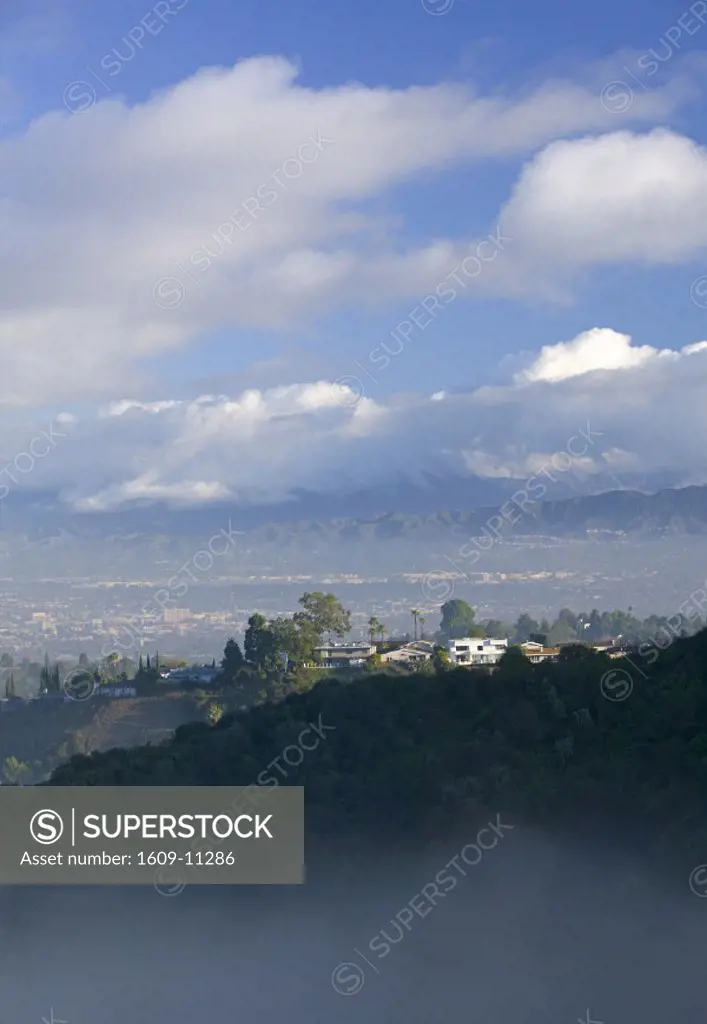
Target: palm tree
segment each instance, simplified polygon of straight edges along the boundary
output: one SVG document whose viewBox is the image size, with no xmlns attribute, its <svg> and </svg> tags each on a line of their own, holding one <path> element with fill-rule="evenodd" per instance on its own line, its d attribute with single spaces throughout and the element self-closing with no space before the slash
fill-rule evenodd
<svg viewBox="0 0 707 1024">
<path fill-rule="evenodd" d="M 424 625 L 427 620 L 427 616 L 419 615 L 420 631 L 420 639 L 424 641 Z"/>
<path fill-rule="evenodd" d="M 368 632 L 372 646 L 374 643 L 377 636 L 381 638 L 385 635 L 386 629 L 383 623 L 375 616 L 371 616 L 368 621 Z"/>
<path fill-rule="evenodd" d="M 420 613 L 419 609 L 411 609 L 410 613 L 413 617 L 414 629 L 414 640 L 417 640 L 417 626 L 418 620 Z"/>
</svg>

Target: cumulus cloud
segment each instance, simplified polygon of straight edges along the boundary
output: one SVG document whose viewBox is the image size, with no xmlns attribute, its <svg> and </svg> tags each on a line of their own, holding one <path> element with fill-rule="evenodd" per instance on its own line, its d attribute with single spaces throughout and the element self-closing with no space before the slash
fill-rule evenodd
<svg viewBox="0 0 707 1024">
<path fill-rule="evenodd" d="M 450 271 L 461 247 L 455 240 L 437 239 L 412 251 L 399 250 L 360 205 L 420 176 L 481 159 L 531 154 L 559 137 L 608 130 L 616 124 L 593 88 L 553 81 L 528 94 L 482 96 L 459 84 L 391 89 L 352 85 L 317 90 L 299 85 L 295 66 L 279 57 L 249 59 L 230 69 L 209 68 L 131 108 L 119 99 L 106 99 L 87 112 L 52 111 L 0 143 L 0 401 L 27 404 L 127 393 L 141 360 L 198 341 L 214 328 L 287 327 L 350 298 L 371 300 L 416 294 Z M 681 189 L 703 202 L 703 154 L 685 140 L 663 133 L 642 142 L 628 135 L 552 145 L 526 171 L 503 215 L 520 239 L 518 253 L 550 251 L 550 235 L 559 230 L 559 248 L 580 248 L 615 173 L 619 183 L 610 207 L 634 230 L 631 243 L 588 241 L 590 259 L 629 257 L 648 230 L 636 222 L 643 210 L 677 236 L 660 244 L 666 258 L 676 259 L 695 248 L 703 229 L 695 212 L 686 224 Z M 678 73 L 668 85 L 637 96 L 627 116 L 638 124 L 668 117 L 689 91 Z M 495 265 L 483 278 L 483 288 L 513 289 Z M 547 227 L 542 221 L 550 194 L 561 200 Z M 575 179 L 587 185 L 580 216 Z M 669 220 L 678 204 L 678 224 Z"/>
<path fill-rule="evenodd" d="M 616 265 L 661 266 L 692 263 L 707 247 L 707 150 L 689 138 L 662 127 L 643 134 L 625 131 L 553 141 L 525 165 L 508 200 L 499 211 L 491 237 L 506 238 L 502 258 L 487 261 L 480 272 L 473 261 L 480 239 L 440 242 L 401 254 L 373 259 L 359 272 L 372 292 L 381 282 L 389 294 L 400 296 L 405 293 L 404 283 L 414 282 L 417 295 L 439 294 L 441 284 L 455 268 L 466 295 L 483 293 L 518 299 L 539 298 L 554 302 L 570 300 L 583 275 L 595 267 Z M 467 274 L 458 270 L 472 254 Z"/>
<path fill-rule="evenodd" d="M 703 447 L 707 377 L 707 340 L 676 349 L 645 347 L 608 328 L 595 328 L 571 340 L 543 347 L 524 372 L 499 387 L 482 387 L 465 395 L 441 392 L 376 399 L 344 384 L 319 381 L 260 390 L 249 389 L 236 396 L 208 395 L 192 400 L 118 401 L 69 422 L 62 428 L 72 436 L 37 466 L 31 486 L 56 487 L 74 507 L 89 511 L 113 510 L 131 502 L 163 500 L 171 504 L 198 504 L 227 498 L 237 504 L 288 500 L 301 489 L 337 494 L 403 479 L 423 483 L 429 473 L 523 481 L 561 452 L 566 470 L 568 456 L 580 487 L 602 474 L 649 473 L 658 468 L 674 471 L 683 482 L 705 482 Z M 680 395 L 680 417 L 675 417 L 673 396 Z"/>
<path fill-rule="evenodd" d="M 543 347 L 539 355 L 528 368 L 516 375 L 516 382 L 560 381 L 595 370 L 609 370 L 636 367 L 653 358 L 667 358 L 676 354 L 668 350 L 659 351 L 649 346 L 632 346 L 630 335 L 620 334 L 610 329 L 595 328 L 581 334 L 571 341 Z"/>
<path fill-rule="evenodd" d="M 600 264 L 670 265 L 693 260 L 707 245 L 707 151 L 688 138 L 662 128 L 643 134 L 622 131 L 595 137 L 553 142 L 526 166 L 499 218 L 502 230 L 517 239 L 505 264 L 509 278 L 513 276 L 522 292 L 542 287 L 553 294 L 559 282 L 569 283 L 578 272 Z"/>
</svg>

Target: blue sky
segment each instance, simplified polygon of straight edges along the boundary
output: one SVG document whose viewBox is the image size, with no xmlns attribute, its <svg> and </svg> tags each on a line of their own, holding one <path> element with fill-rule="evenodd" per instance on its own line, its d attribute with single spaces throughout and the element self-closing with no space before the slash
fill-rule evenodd
<svg viewBox="0 0 707 1024">
<path fill-rule="evenodd" d="M 444 77 L 478 76 L 481 86 L 559 70 L 565 72 L 576 62 L 605 58 L 624 48 L 644 51 L 655 44 L 689 5 L 663 3 L 648 5 L 637 0 L 625 0 L 621 4 L 567 5 L 560 0 L 529 5 L 503 1 L 492 5 L 456 0 L 445 14 L 433 18 L 418 0 L 389 0 L 385 4 L 364 0 L 354 4 L 335 0 L 311 0 L 306 4 L 285 4 L 277 0 L 244 0 L 236 6 L 219 0 L 189 0 L 156 42 L 143 46 L 144 60 L 135 60 L 121 87 L 131 100 L 144 99 L 151 89 L 171 85 L 203 65 L 228 64 L 255 54 L 280 54 L 302 60 L 304 82 L 319 87 L 355 79 L 369 84 L 403 87 L 413 82 L 432 83 Z M 26 75 L 41 109 L 50 108 L 66 78 L 99 61 L 152 8 L 142 0 L 125 0 L 120 4 L 13 0 L 3 5 L 5 26 L 25 26 L 27 42 L 39 42 L 40 32 L 32 32 L 32 19 L 56 44 L 45 50 L 44 73 Z M 700 46 L 699 33 L 694 34 L 692 46 Z M 686 34 L 679 48 L 691 44 Z"/>
<path fill-rule="evenodd" d="M 7 419 L 68 410 L 93 438 L 109 423 L 122 432 L 127 414 L 109 403 L 133 402 L 124 434 L 107 434 L 100 454 L 79 443 L 70 475 L 82 470 L 110 504 L 132 494 L 245 494 L 257 487 L 257 466 L 236 480 L 210 443 L 222 430 L 237 444 L 266 428 L 272 418 L 308 416 L 302 435 L 325 465 L 339 457 L 342 444 L 384 452 L 374 477 L 417 471 L 451 453 L 461 470 L 496 460 L 494 472 L 524 473 L 528 457 L 559 447 L 581 382 L 584 407 L 611 421 L 597 396 L 619 387 L 645 390 L 645 409 L 628 424 L 616 421 L 611 447 L 645 469 L 648 410 L 664 398 L 652 368 L 681 362 L 676 353 L 707 338 L 707 300 L 690 286 L 707 271 L 707 240 L 694 224 L 702 215 L 690 197 L 702 195 L 707 7 L 669 4 L 472 3 L 468 0 L 388 0 L 381 2 L 170 0 L 114 4 L 27 0 L 5 5 L 0 19 L 0 211 L 6 214 L 4 305 L 12 311 L 0 329 L 0 359 L 7 360 Z M 184 276 L 183 267 L 263 179 L 263 168 L 277 166 L 317 129 L 338 136 L 243 239 L 254 239 L 253 260 L 229 247 L 202 279 Z M 500 222 L 523 234 L 483 268 L 469 290 L 411 336 L 373 385 L 365 372 L 373 351 Z M 497 388 L 523 422 L 543 379 L 521 375 L 559 343 L 573 343 L 539 419 L 538 438 L 502 436 L 479 415 L 488 402 L 478 389 Z M 395 455 L 408 424 L 427 421 L 431 394 L 470 394 L 477 428 L 469 434 L 464 409 L 428 420 L 431 441 L 418 466 Z M 348 387 L 353 376 L 365 381 L 365 402 L 339 401 L 356 423 L 332 421 L 323 391 L 291 392 L 282 411 L 278 388 Z M 140 439 L 190 454 L 140 476 Z M 698 468 L 683 437 L 661 455 L 692 480 Z M 158 282 L 174 276 L 186 292 L 175 309 L 150 300 Z M 206 392 L 228 398 L 202 422 L 188 403 Z M 316 468 L 295 465 L 286 486 L 309 485 Z M 618 80 L 630 85 L 625 107 L 606 87 Z M 262 396 L 263 409 L 240 405 L 248 388 Z M 702 356 L 696 353 L 687 376 L 701 381 Z M 598 380 L 606 374 L 648 374 L 639 379 Z M 392 430 L 389 412 L 401 406 L 408 410 Z M 198 72 L 221 68 L 207 88 Z M 658 71 L 648 71 L 651 51 L 661 59 Z M 589 344 L 572 341 L 597 328 Z M 610 194 L 614 177 L 625 201 Z"/>
</svg>

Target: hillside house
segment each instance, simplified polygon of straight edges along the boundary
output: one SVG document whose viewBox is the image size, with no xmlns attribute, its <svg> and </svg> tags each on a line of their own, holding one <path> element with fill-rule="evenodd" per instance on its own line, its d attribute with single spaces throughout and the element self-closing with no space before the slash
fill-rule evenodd
<svg viewBox="0 0 707 1024">
<path fill-rule="evenodd" d="M 357 642 L 359 643 L 322 645 L 315 648 L 315 658 L 318 665 L 327 668 L 347 668 L 363 666 L 368 658 L 376 652 L 375 646 L 365 642 Z"/>
<path fill-rule="evenodd" d="M 524 654 L 532 663 L 536 664 L 547 661 L 553 662 L 558 660 L 560 651 L 560 647 L 548 647 L 532 641 L 528 641 L 519 645 Z"/>
<path fill-rule="evenodd" d="M 407 665 L 413 665 L 419 663 L 428 661 L 433 657 L 434 651 L 434 644 L 426 641 L 410 641 L 412 642 L 402 644 L 394 649 L 381 653 L 380 657 L 383 664 L 389 663 Z"/>
<path fill-rule="evenodd" d="M 627 657 L 629 653 L 629 649 L 622 646 L 613 646 L 605 649 L 604 652 L 607 656 L 613 659 Z"/>
<path fill-rule="evenodd" d="M 455 665 L 479 666 L 496 665 L 508 649 L 508 639 L 484 638 L 460 638 L 448 641 L 447 650 L 450 664 Z"/>
<path fill-rule="evenodd" d="M 165 682 L 176 685 L 212 685 L 220 669 L 211 665 L 203 665 L 174 669 L 168 672 L 164 678 Z"/>
</svg>

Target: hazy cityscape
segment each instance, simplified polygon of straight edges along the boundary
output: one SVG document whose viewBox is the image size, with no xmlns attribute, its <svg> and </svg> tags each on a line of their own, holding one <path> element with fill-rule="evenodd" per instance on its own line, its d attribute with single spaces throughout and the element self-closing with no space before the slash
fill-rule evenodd
<svg viewBox="0 0 707 1024">
<path fill-rule="evenodd" d="M 453 547 L 449 562 L 439 553 L 429 555 L 429 570 L 376 576 L 350 573 L 199 579 L 192 583 L 182 600 L 166 591 L 169 577 L 133 581 L 58 579 L 20 583 L 7 579 L 0 581 L 0 649 L 27 656 L 77 656 L 82 651 L 94 657 L 111 646 L 125 654 L 147 649 L 192 659 L 217 657 L 227 636 L 242 637 L 249 617 L 256 610 L 268 616 L 294 613 L 300 593 L 306 589 L 334 591 L 352 613 L 352 636 L 364 637 L 368 618 L 375 613 L 395 635 L 411 630 L 410 608 L 417 607 L 427 616 L 430 629 L 436 629 L 440 606 L 453 595 L 471 602 L 480 618 L 515 619 L 521 611 L 552 618 L 561 607 L 610 609 L 633 607 L 637 615 L 671 614 L 689 594 L 705 582 L 700 559 L 707 554 L 707 541 L 697 538 L 621 545 L 619 563 L 616 547 L 609 544 L 499 545 L 486 556 L 487 571 L 465 569 Z"/>
</svg>

